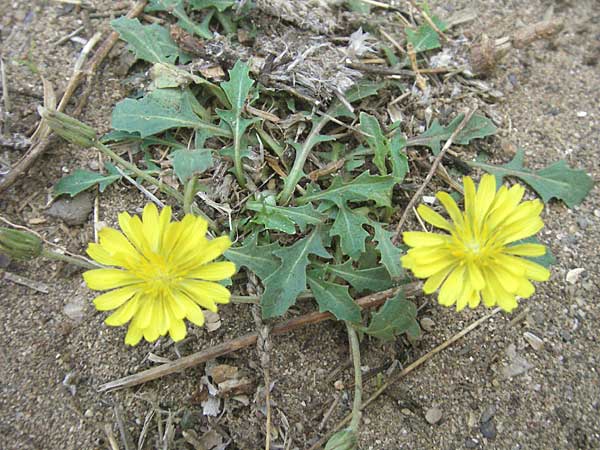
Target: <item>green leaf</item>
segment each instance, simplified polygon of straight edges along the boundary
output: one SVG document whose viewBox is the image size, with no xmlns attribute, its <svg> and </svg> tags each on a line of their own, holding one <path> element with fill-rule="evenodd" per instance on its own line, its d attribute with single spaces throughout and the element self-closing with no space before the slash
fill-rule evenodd
<svg viewBox="0 0 600 450">
<path fill-rule="evenodd" d="M 387 175 L 386 159 L 390 154 L 390 149 L 388 140 L 383 134 L 378 121 L 375 117 L 361 111 L 360 116 L 360 127 L 361 131 L 367 134 L 366 139 L 369 146 L 375 155 L 373 161 L 379 171 L 383 175 Z"/>
<path fill-rule="evenodd" d="M 153 81 L 147 90 L 185 87 L 191 84 L 212 84 L 202 78 L 178 67 L 172 64 L 164 63 L 155 63 L 150 70 L 150 76 Z"/>
<path fill-rule="evenodd" d="M 407 36 L 407 41 L 413 45 L 415 52 L 421 52 L 441 47 L 438 34 L 426 21 L 415 30 L 408 28 L 405 29 Z M 431 16 L 432 21 L 438 28 L 442 32 L 446 30 L 447 26 L 442 20 L 435 16 Z"/>
<path fill-rule="evenodd" d="M 193 175 L 200 174 L 212 167 L 214 163 L 212 157 L 211 149 L 200 149 L 194 150 L 180 149 L 171 153 L 169 157 L 172 162 L 174 172 L 181 182 L 184 183 Z"/>
<path fill-rule="evenodd" d="M 193 10 L 200 10 L 210 8 L 216 8 L 220 12 L 222 12 L 234 5 L 235 5 L 236 1 L 234 0 L 191 0 L 190 4 Z"/>
<path fill-rule="evenodd" d="M 403 292 L 401 290 L 395 297 L 387 301 L 377 312 L 373 313 L 368 327 L 362 327 L 362 331 L 372 336 L 387 341 L 394 339 L 394 337 L 407 332 L 411 337 L 418 337 L 420 333 L 420 328 L 416 318 L 417 312 L 417 308 L 412 302 L 405 300 Z"/>
<path fill-rule="evenodd" d="M 274 256 L 274 252 L 281 248 L 278 243 L 273 243 L 260 246 L 257 245 L 257 235 L 255 234 L 246 239 L 243 246 L 228 249 L 224 254 L 225 257 L 236 264 L 239 268 L 244 266 L 257 275 L 263 281 L 275 272 L 281 263 L 278 258 Z"/>
<path fill-rule="evenodd" d="M 210 131 L 216 136 L 230 135 L 225 131 L 214 125 L 201 120 L 193 111 L 193 95 L 189 90 L 169 89 L 156 89 L 141 99 L 137 100 L 128 98 L 118 103 L 112 113 L 112 127 L 116 130 L 139 133 L 142 138 L 173 128 L 202 128 Z"/>
<path fill-rule="evenodd" d="M 184 55 L 179 48 L 171 38 L 168 30 L 156 24 L 146 25 L 142 25 L 138 19 L 130 19 L 123 16 L 115 20 L 111 21 L 111 25 L 119 34 L 121 38 L 129 44 L 129 49 L 133 51 L 136 57 L 152 63 L 174 63 L 178 57 L 180 58 Z"/>
<path fill-rule="evenodd" d="M 145 10 L 149 12 L 164 11 L 169 13 L 178 19 L 178 25 L 185 30 L 191 33 L 195 34 L 204 39 L 213 39 L 213 34 L 190 19 L 185 10 L 184 4 L 184 0 L 151 0 Z"/>
<path fill-rule="evenodd" d="M 316 201 L 325 200 L 330 201 L 341 207 L 344 203 L 349 201 L 356 202 L 372 200 L 379 206 L 391 206 L 391 191 L 395 183 L 394 177 L 390 176 L 372 176 L 366 170 L 354 179 L 346 183 L 339 177 L 334 178 L 333 182 L 327 190 L 318 190 L 312 183 L 307 190 L 306 194 L 298 199 L 298 203 L 303 204 Z"/>
<path fill-rule="evenodd" d="M 247 64 L 239 60 L 234 65 L 233 69 L 229 70 L 229 81 L 223 82 L 220 85 L 227 97 L 231 105 L 232 110 L 238 115 L 241 113 L 251 88 L 254 82 L 249 76 L 249 68 Z"/>
<path fill-rule="evenodd" d="M 378 83 L 363 81 L 355 84 L 347 90 L 344 94 L 345 99 L 350 103 L 353 103 L 367 97 L 376 95 L 381 88 L 384 87 L 385 83 Z M 354 117 L 354 115 L 341 101 L 337 101 L 328 109 L 328 114 L 333 117 L 343 116 L 344 117 Z"/>
<path fill-rule="evenodd" d="M 446 127 L 441 126 L 436 118 L 426 132 L 415 138 L 409 139 L 407 145 L 412 146 L 422 145 L 430 148 L 435 156 L 441 151 L 441 141 L 446 141 L 453 133 L 464 118 L 464 114 L 460 114 Z M 466 125 L 456 137 L 454 140 L 454 144 L 467 145 L 472 139 L 483 138 L 492 135 L 496 133 L 496 128 L 490 120 L 483 116 L 474 114 Z"/>
<path fill-rule="evenodd" d="M 402 251 L 392 243 L 392 240 L 394 233 L 387 230 L 379 223 L 371 221 L 371 225 L 373 226 L 375 231 L 374 240 L 378 243 L 376 249 L 380 252 L 382 264 L 385 266 L 391 277 L 397 279 L 403 276 L 402 266 L 400 260 Z"/>
<path fill-rule="evenodd" d="M 258 212 L 254 218 L 254 221 L 263 225 L 268 229 L 274 229 L 289 234 L 296 234 L 296 224 L 303 233 L 308 224 L 316 225 L 324 221 L 325 216 L 317 211 L 310 205 L 306 205 L 299 207 L 285 207 L 277 206 L 275 196 L 269 196 L 261 200 L 249 201 L 246 205 L 247 209 Z"/>
<path fill-rule="evenodd" d="M 358 305 L 348 293 L 348 287 L 326 281 L 313 277 L 309 273 L 308 282 L 312 292 L 319 306 L 319 311 L 322 312 L 326 311 L 332 313 L 338 320 L 351 321 L 349 322 L 359 323 L 361 319 L 361 309 Z"/>
<path fill-rule="evenodd" d="M 523 166 L 524 156 L 523 150 L 518 150 L 512 161 L 501 166 L 496 166 L 480 162 L 468 162 L 469 165 L 480 168 L 496 176 L 500 183 L 505 176 L 516 177 L 524 181 L 539 194 L 545 204 L 553 198 L 563 200 L 567 206 L 571 208 L 581 203 L 592 188 L 594 183 L 592 178 L 582 170 L 571 169 L 563 159 L 543 169 L 531 171 Z"/>
<path fill-rule="evenodd" d="M 298 295 L 306 289 L 306 269 L 309 262 L 308 256 L 312 254 L 325 258 L 331 258 L 322 242 L 321 230 L 317 228 L 309 235 L 290 246 L 273 251 L 274 255 L 281 259 L 281 266 L 267 278 L 263 280 L 265 290 L 261 299 L 262 313 L 263 318 L 270 318 L 283 315 L 295 302 Z"/>
<path fill-rule="evenodd" d="M 367 291 L 378 292 L 389 288 L 394 285 L 386 268 L 381 266 L 365 269 L 357 269 L 353 267 L 352 261 L 349 260 L 344 263 L 337 265 L 324 265 L 325 273 L 329 273 L 339 277 L 346 281 L 359 293 Z"/>
<path fill-rule="evenodd" d="M 363 216 L 355 213 L 344 204 L 340 205 L 334 223 L 329 232 L 330 236 L 340 236 L 340 245 L 343 253 L 353 259 L 357 259 L 365 250 L 365 241 L 369 234 L 364 229 L 362 225 L 369 224 L 369 220 Z"/>
<path fill-rule="evenodd" d="M 358 440 L 355 431 L 351 428 L 346 428 L 334 434 L 328 441 L 325 447 L 325 450 L 356 450 L 358 447 Z"/>
<path fill-rule="evenodd" d="M 407 142 L 406 138 L 398 132 L 392 136 L 390 143 L 390 149 L 392 164 L 392 176 L 396 179 L 396 183 L 402 183 L 409 170 L 408 159 L 404 149 L 406 148 Z"/>
<path fill-rule="evenodd" d="M 100 187 L 100 192 L 104 191 L 108 185 L 121 178 L 120 173 L 105 175 L 99 173 L 81 169 L 77 169 L 71 174 L 60 179 L 54 187 L 54 195 L 58 196 L 64 194 L 68 194 L 72 197 L 98 184 Z"/>
</svg>

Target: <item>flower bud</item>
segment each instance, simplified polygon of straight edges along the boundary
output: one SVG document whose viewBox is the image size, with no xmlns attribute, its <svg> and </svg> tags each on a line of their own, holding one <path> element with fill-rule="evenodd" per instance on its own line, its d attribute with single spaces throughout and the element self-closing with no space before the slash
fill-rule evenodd
<svg viewBox="0 0 600 450">
<path fill-rule="evenodd" d="M 63 113 L 40 106 L 37 111 L 45 121 L 51 130 L 64 139 L 74 144 L 84 147 L 88 147 L 93 146 L 96 139 L 96 133 L 95 129 Z"/>
<path fill-rule="evenodd" d="M 12 229 L 4 227 L 0 227 L 0 252 L 14 259 L 27 260 L 33 259 L 39 256 L 42 251 L 42 241 L 39 237 L 32 233 Z"/>
</svg>

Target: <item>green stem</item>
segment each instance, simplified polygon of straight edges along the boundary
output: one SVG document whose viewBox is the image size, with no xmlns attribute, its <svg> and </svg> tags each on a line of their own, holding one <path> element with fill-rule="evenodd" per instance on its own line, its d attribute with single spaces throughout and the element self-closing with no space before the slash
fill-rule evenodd
<svg viewBox="0 0 600 450">
<path fill-rule="evenodd" d="M 235 33 L 237 31 L 237 27 L 235 23 L 225 14 L 217 10 L 216 15 L 217 20 L 218 20 L 223 28 L 224 34 L 227 35 Z"/>
<path fill-rule="evenodd" d="M 265 145 L 275 152 L 279 158 L 283 158 L 284 148 L 263 129 L 259 127 L 254 128 L 258 134 Z"/>
<path fill-rule="evenodd" d="M 285 180 L 283 189 L 279 196 L 279 203 L 283 205 L 287 204 L 290 201 L 296 186 L 302 177 L 303 173 L 303 168 L 307 158 L 311 150 L 318 142 L 318 137 L 320 132 L 329 121 L 329 117 L 325 115 L 316 120 L 310 133 L 300 150 L 296 155 L 294 163 L 288 176 Z"/>
<path fill-rule="evenodd" d="M 242 134 L 239 128 L 240 124 L 241 116 L 238 114 L 235 125 L 236 129 L 234 133 L 234 173 L 238 182 L 241 188 L 245 188 L 246 184 L 245 177 L 243 170 L 242 160 L 241 153 L 241 142 Z"/>
<path fill-rule="evenodd" d="M 105 145 L 95 140 L 94 145 L 97 149 L 117 163 L 131 171 L 138 177 L 155 186 L 162 192 L 174 198 L 184 205 L 184 196 L 179 191 L 147 174 L 135 165 L 127 161 L 118 155 L 111 149 Z M 210 228 L 215 229 L 216 225 L 214 221 L 205 215 L 200 209 L 195 206 L 192 206 L 193 213 L 207 220 Z"/>
<path fill-rule="evenodd" d="M 355 384 L 354 397 L 352 411 L 352 417 L 350 427 L 355 434 L 358 433 L 361 416 L 362 396 L 362 381 L 361 364 L 359 342 L 357 334 L 351 323 L 345 320 L 345 323 L 349 339 L 350 350 L 352 355 L 354 370 L 354 380 Z"/>
<path fill-rule="evenodd" d="M 50 250 L 43 248 L 40 256 L 50 259 L 61 261 L 73 264 L 88 269 L 97 269 L 103 267 L 98 265 L 97 265 L 80 258 L 73 257 Z"/>
<path fill-rule="evenodd" d="M 194 198 L 196 191 L 196 180 L 197 176 L 193 175 L 188 180 L 185 185 L 184 195 L 183 202 L 183 207 L 185 214 L 193 214 L 193 204 Z"/>
</svg>

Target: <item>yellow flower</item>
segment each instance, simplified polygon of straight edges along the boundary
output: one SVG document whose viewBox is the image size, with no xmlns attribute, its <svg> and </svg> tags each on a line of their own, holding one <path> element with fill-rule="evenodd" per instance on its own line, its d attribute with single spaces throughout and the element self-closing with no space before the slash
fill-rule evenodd
<svg viewBox="0 0 600 450">
<path fill-rule="evenodd" d="M 546 268 L 521 256 L 532 257 L 545 255 L 546 249 L 542 244 L 529 243 L 513 244 L 518 241 L 536 234 L 544 225 L 540 217 L 543 206 L 539 200 L 521 202 L 525 189 L 520 184 L 509 188 L 503 186 L 496 192 L 496 181 L 494 175 L 484 175 L 477 190 L 471 177 L 464 177 L 465 211 L 461 212 L 453 199 L 446 192 L 440 192 L 436 196 L 451 217 L 451 223 L 427 206 L 419 205 L 418 212 L 422 219 L 436 227 L 445 230 L 449 234 L 439 234 L 427 232 L 403 232 L 404 243 L 412 247 L 402 259 L 403 266 L 411 270 L 416 277 L 427 279 L 423 288 L 425 293 L 432 293 L 439 289 L 438 300 L 441 305 L 450 306 L 455 304 L 458 312 L 467 306 L 475 309 L 482 299 L 487 307 L 498 306 L 505 311 L 511 312 L 517 305 L 517 297 L 528 298 L 536 291 L 530 280 L 547 281 L 550 274 Z"/>
<path fill-rule="evenodd" d="M 235 272 L 235 265 L 230 262 L 211 262 L 231 246 L 231 241 L 226 235 L 209 241 L 206 237 L 207 223 L 204 219 L 187 214 L 181 222 L 171 222 L 171 207 L 165 207 L 160 214 L 152 203 L 144 208 L 142 218 L 122 212 L 117 219 L 123 233 L 107 226 L 99 232 L 99 244 L 90 243 L 86 251 L 90 257 L 103 265 L 121 267 L 96 269 L 85 272 L 83 276 L 88 287 L 94 290 L 110 290 L 93 300 L 97 309 L 103 311 L 116 309 L 104 322 L 111 326 L 119 326 L 131 321 L 124 343 L 135 346 L 143 337 L 150 343 L 168 332 L 173 341 L 180 341 L 186 334 L 185 318 L 200 327 L 204 324 L 202 308 L 216 313 L 218 304 L 229 303 L 230 293 L 223 285 L 213 282 L 231 277 Z"/>
</svg>

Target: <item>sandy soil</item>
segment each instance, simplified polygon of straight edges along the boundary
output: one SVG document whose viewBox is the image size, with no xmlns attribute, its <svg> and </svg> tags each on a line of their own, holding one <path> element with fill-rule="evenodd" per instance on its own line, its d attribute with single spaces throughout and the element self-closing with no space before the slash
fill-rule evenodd
<svg viewBox="0 0 600 450">
<path fill-rule="evenodd" d="M 596 304 L 600 286 L 600 203 L 597 186 L 581 205 L 571 210 L 553 201 L 543 212 L 547 227 L 540 236 L 557 258 L 550 282 L 540 286 L 535 296 L 512 316 L 497 316 L 397 384 L 365 412 L 360 439 L 363 449 L 600 449 L 600 346 L 597 329 L 600 313 Z M 251 406 L 229 399 L 225 416 L 207 422 L 197 398 L 203 366 L 131 390 L 99 395 L 97 385 L 153 365 L 148 359 L 149 351 L 170 360 L 256 329 L 250 309 L 242 304 L 223 308 L 223 326 L 213 333 L 194 329 L 186 342 L 176 348 L 167 342 L 128 348 L 123 344 L 124 329 L 107 329 L 90 302 L 94 295 L 83 286 L 78 272 L 61 264 L 11 262 L 7 271 L 47 284 L 48 294 L 5 280 L 0 281 L 0 449 L 111 449 L 108 436 L 113 435 L 122 449 L 114 411 L 119 411 L 136 448 L 146 418 L 150 417 L 144 448 L 161 448 L 158 427 L 171 415 L 177 429 L 175 448 L 192 448 L 181 439 L 181 429 L 194 429 L 199 436 L 210 428 L 231 436 L 230 449 L 262 448 L 264 417 L 250 395 Z M 510 54 L 487 81 L 505 93 L 505 100 L 494 108 L 503 121 L 496 143 L 496 160 L 506 162 L 511 144 L 525 149 L 529 166 L 538 168 L 562 158 L 599 179 L 600 118 L 599 19 L 596 1 L 537 1 L 529 2 L 450 1 L 437 9 L 442 15 L 465 8 L 476 12 L 477 18 L 461 28 L 472 37 L 484 31 L 496 39 L 521 24 L 541 20 L 550 6 L 565 22 L 565 29 L 553 43 L 541 42 Z M 335 381 L 351 382 L 345 331 L 340 324 L 325 323 L 275 339 L 271 356 L 275 428 L 289 440 L 289 448 L 304 449 L 350 410 L 351 395 L 334 387 Z M 24 133 L 38 120 L 34 110 L 41 100 L 40 74 L 63 90 L 81 44 L 53 45 L 58 39 L 82 25 L 79 15 L 63 3 L 0 0 L 0 50 L 8 70 L 14 114 L 13 131 Z M 2 215 L 15 222 L 30 226 L 49 240 L 79 253 L 93 236 L 92 222 L 70 228 L 44 214 L 52 185 L 67 171 L 97 165 L 95 154 L 56 141 L 28 174 L 0 199 Z M 362 343 L 365 367 L 380 369 L 394 359 L 409 363 L 486 313 L 482 310 L 457 314 L 436 305 L 432 299 L 419 299 L 421 319 L 428 318 L 432 327 L 413 345 L 402 339 L 386 345 L 367 340 Z M 116 60 L 111 60 L 102 70 L 83 119 L 105 133 L 113 105 L 126 94 Z M 140 207 L 146 200 L 126 185 L 116 185 L 100 196 L 100 219 L 112 225 L 118 211 Z M 259 358 L 253 349 L 219 360 L 241 368 L 260 383 Z M 504 376 L 507 367 L 524 360 L 532 367 L 511 379 Z M 322 431 L 317 429 L 325 412 L 337 396 L 340 400 Z M 586 269 L 575 284 L 566 283 L 566 272 L 576 267 Z M 537 351 L 523 338 L 528 331 L 545 341 Z M 21 150 L 1 147 L 3 161 L 14 161 Z M 441 411 L 441 420 L 432 426 L 424 417 L 434 407 Z M 65 315 L 65 305 L 79 307 L 82 316 L 75 321 Z M 109 18 L 91 20 L 93 30 L 107 31 Z M 98 10 L 109 9 L 111 2 L 96 2 Z M 366 383 L 366 392 L 374 390 L 375 380 Z"/>
</svg>

